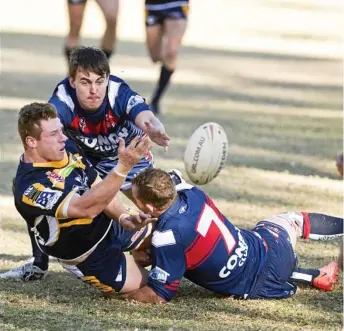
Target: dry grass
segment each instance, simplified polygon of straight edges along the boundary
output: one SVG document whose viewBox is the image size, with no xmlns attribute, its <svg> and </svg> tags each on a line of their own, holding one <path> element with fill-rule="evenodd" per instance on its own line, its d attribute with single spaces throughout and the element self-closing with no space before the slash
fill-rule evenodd
<svg viewBox="0 0 344 331">
<path fill-rule="evenodd" d="M 228 163 L 217 179 L 203 187 L 215 200 L 226 215 L 238 226 L 249 228 L 266 216 L 286 210 L 301 210 L 319 212 L 342 216 L 343 184 L 335 169 L 335 157 L 342 149 L 343 116 L 342 109 L 342 63 L 332 57 L 327 59 L 257 52 L 237 52 L 188 47 L 183 47 L 180 68 L 164 101 L 167 114 L 162 118 L 172 139 L 172 144 L 168 153 L 155 149 L 156 165 L 166 169 L 175 167 L 183 169 L 182 158 L 186 140 L 197 126 L 208 121 L 218 121 L 227 131 L 230 144 Z M 325 293 L 304 287 L 299 288 L 296 296 L 284 301 L 241 301 L 220 297 L 186 281 L 182 282 L 180 294 L 172 303 L 162 306 L 155 306 L 104 300 L 96 291 L 65 273 L 58 264 L 51 262 L 50 274 L 44 282 L 26 284 L 7 281 L 0 282 L 0 330 L 273 330 L 342 330 L 343 291 L 342 276 L 333 293 Z M 29 240 L 24 223 L 14 209 L 10 189 L 21 148 L 15 129 L 17 109 L 28 100 L 47 100 L 55 84 L 66 73 L 60 50 L 63 40 L 59 37 L 30 34 L 5 33 L 3 38 L 2 81 L 6 82 L 1 88 L 2 106 L 0 110 L 1 147 L 0 152 L 0 270 L 7 270 L 25 261 L 30 255 Z M 154 78 L 142 43 L 124 41 L 119 44 L 119 53 L 112 61 L 112 69 L 127 78 L 131 86 L 145 96 L 149 96 L 153 88 Z M 297 249 L 302 266 L 318 267 L 337 257 L 338 242 L 301 242 Z M 268 1 L 269 5 L 278 6 L 284 1 Z M 96 44 L 93 38 L 85 43 Z M 288 6 L 294 6 L 293 2 L 287 0 Z M 141 67 L 141 71 L 128 69 Z"/>
</svg>

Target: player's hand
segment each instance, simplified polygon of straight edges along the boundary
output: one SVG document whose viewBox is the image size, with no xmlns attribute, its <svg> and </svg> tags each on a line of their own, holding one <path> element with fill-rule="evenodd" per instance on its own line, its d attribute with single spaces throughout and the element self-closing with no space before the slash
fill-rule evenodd
<svg viewBox="0 0 344 331">
<path fill-rule="evenodd" d="M 151 256 L 149 247 L 148 249 L 144 249 L 132 250 L 130 253 L 133 257 L 136 263 L 137 263 L 143 267 L 146 267 L 151 265 L 152 263 Z"/>
<path fill-rule="evenodd" d="M 163 146 L 165 151 L 169 150 L 168 149 L 170 138 L 166 133 L 164 128 L 163 126 L 157 127 L 153 125 L 150 121 L 149 121 L 144 122 L 144 123 L 146 127 L 145 131 L 148 135 L 150 139 L 158 145 Z"/>
<path fill-rule="evenodd" d="M 126 230 L 136 230 L 141 228 L 145 226 L 150 223 L 155 222 L 159 219 L 152 217 L 151 216 L 151 215 L 143 213 L 138 213 L 134 215 L 126 214 L 122 214 L 119 218 L 119 224 Z"/>
<path fill-rule="evenodd" d="M 152 143 L 149 137 L 144 137 L 140 142 L 141 136 L 136 136 L 126 148 L 125 143 L 123 138 L 119 138 L 118 154 L 119 160 L 118 164 L 120 165 L 122 169 L 128 171 L 136 164 L 141 160 L 143 156 L 147 154 L 152 148 Z"/>
</svg>

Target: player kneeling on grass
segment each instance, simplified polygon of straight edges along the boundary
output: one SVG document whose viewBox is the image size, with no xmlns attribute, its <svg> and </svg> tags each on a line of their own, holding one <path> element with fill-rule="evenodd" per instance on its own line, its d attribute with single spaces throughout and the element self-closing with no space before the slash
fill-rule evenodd
<svg viewBox="0 0 344 331">
<path fill-rule="evenodd" d="M 343 235 L 343 219 L 320 214 L 288 212 L 270 217 L 260 222 L 251 231 L 237 228 L 219 211 L 212 200 L 198 188 L 183 182 L 175 187 L 167 173 L 158 169 L 147 169 L 133 180 L 133 195 L 140 209 L 158 219 L 152 238 L 151 252 L 152 266 L 146 285 L 137 290 L 118 297 L 145 302 L 166 302 L 171 300 L 175 294 L 183 277 L 203 287 L 218 293 L 251 299 L 264 298 L 286 298 L 296 293 L 295 279 L 301 278 L 307 281 L 306 274 L 313 286 L 330 291 L 337 278 L 338 266 L 334 261 L 319 270 L 309 270 L 297 268 L 297 259 L 294 249 L 298 238 L 329 239 Z"/>
<path fill-rule="evenodd" d="M 16 208 L 34 234 L 37 246 L 46 255 L 54 257 L 67 269 L 85 281 L 105 292 L 117 292 L 124 293 L 138 288 L 147 280 L 147 271 L 135 263 L 133 257 L 124 255 L 123 251 L 134 249 L 149 233 L 151 226 L 148 222 L 155 221 L 147 214 L 129 215 L 127 211 L 115 197 L 131 169 L 152 148 L 148 137 L 139 142 L 140 136 L 135 137 L 126 149 L 123 139 L 119 140 L 117 164 L 102 181 L 97 173 L 80 151 L 63 133 L 61 123 L 54 108 L 48 103 L 34 103 L 23 107 L 20 111 L 18 121 L 18 130 L 25 150 L 20 160 L 14 184 L 14 198 Z M 133 230 L 141 227 L 139 231 Z"/>
</svg>

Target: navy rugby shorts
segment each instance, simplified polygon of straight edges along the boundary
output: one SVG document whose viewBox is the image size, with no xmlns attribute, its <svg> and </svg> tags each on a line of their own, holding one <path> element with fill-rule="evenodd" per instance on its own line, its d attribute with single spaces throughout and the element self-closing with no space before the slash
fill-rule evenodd
<svg viewBox="0 0 344 331">
<path fill-rule="evenodd" d="M 182 19 L 187 19 L 189 10 L 189 5 L 186 3 L 181 5 L 169 8 L 163 8 L 169 4 L 155 5 L 146 5 L 145 14 L 145 23 L 147 27 L 157 25 L 163 24 L 164 20 L 167 19 L 177 20 Z M 159 10 L 159 5 L 161 7 Z"/>
<path fill-rule="evenodd" d="M 297 265 L 297 259 L 287 232 L 284 228 L 270 222 L 264 221 L 257 224 L 257 225 L 253 230 L 262 238 L 267 249 L 267 258 L 261 273 L 258 277 L 256 284 L 247 297 L 251 299 L 268 298 L 276 299 L 281 298 L 286 298 L 292 296 L 296 291 L 296 285 L 289 279 Z"/>
<path fill-rule="evenodd" d="M 103 292 L 107 292 L 120 291 L 124 286 L 126 278 L 126 259 L 123 252 L 132 250 L 138 246 L 146 236 L 150 234 L 151 226 L 149 225 L 137 231 L 129 231 L 125 230 L 115 222 L 113 222 L 113 226 L 102 241 L 86 260 L 74 266 L 68 265 L 61 263 L 64 268 L 75 275 L 80 279 Z"/>
</svg>

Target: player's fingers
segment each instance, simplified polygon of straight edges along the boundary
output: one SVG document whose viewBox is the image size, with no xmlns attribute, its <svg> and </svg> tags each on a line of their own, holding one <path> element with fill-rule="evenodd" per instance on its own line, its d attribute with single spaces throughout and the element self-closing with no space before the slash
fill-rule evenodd
<svg viewBox="0 0 344 331">
<path fill-rule="evenodd" d="M 147 136 L 140 141 L 136 147 L 139 153 L 144 153 L 150 150 L 151 148 L 151 141 L 149 137 Z"/>
<path fill-rule="evenodd" d="M 138 143 L 141 137 L 140 136 L 136 136 L 131 142 L 127 148 L 130 149 L 134 149 Z"/>
<path fill-rule="evenodd" d="M 119 150 L 123 150 L 125 147 L 125 142 L 123 138 L 119 137 L 118 138 L 118 148 Z"/>
<path fill-rule="evenodd" d="M 158 218 L 150 217 L 146 219 L 143 221 L 144 226 L 145 225 L 148 225 L 150 223 L 157 222 L 158 220 Z"/>
</svg>

